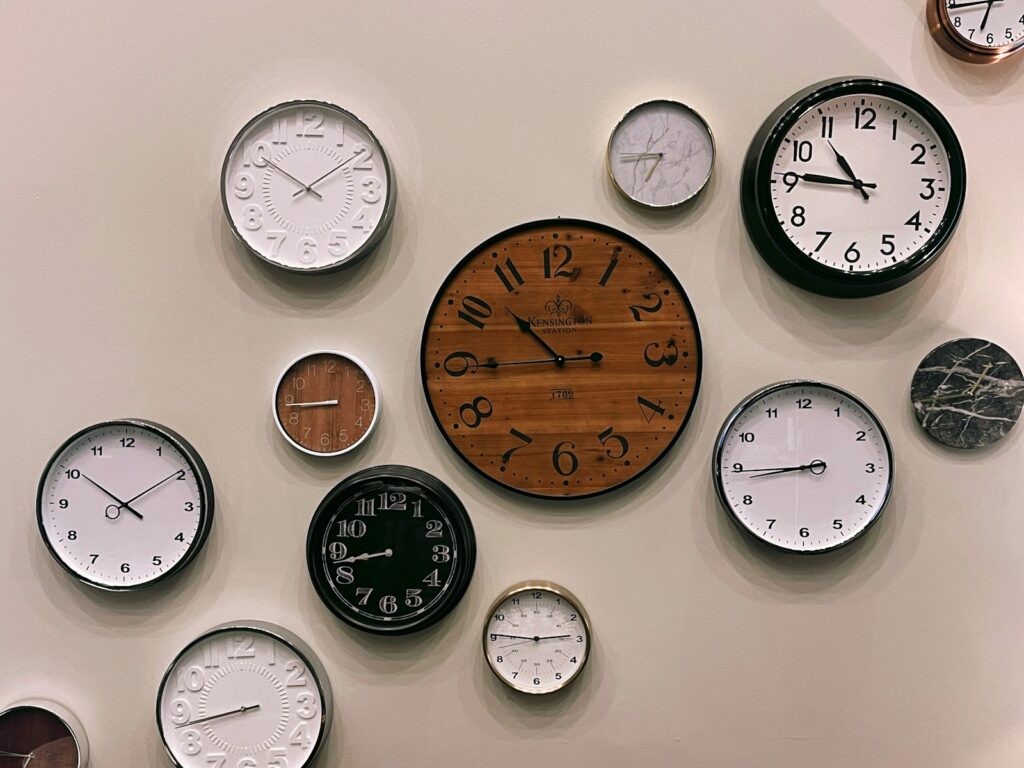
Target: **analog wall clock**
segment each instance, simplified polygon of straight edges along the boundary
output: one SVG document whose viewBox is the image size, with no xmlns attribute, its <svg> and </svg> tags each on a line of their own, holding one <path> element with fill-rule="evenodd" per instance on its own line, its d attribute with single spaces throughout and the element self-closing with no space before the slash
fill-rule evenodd
<svg viewBox="0 0 1024 768">
<path fill-rule="evenodd" d="M 449 488 L 429 474 L 410 467 L 389 465 L 366 469 L 347 478 L 328 493 L 315 512 L 308 530 L 306 553 L 309 574 L 318 596 L 337 617 L 356 629 L 378 634 L 402 634 L 424 629 L 442 619 L 458 604 L 467 588 L 475 567 L 476 545 L 473 527 L 464 506 Z"/>
<path fill-rule="evenodd" d="M 852 394 L 830 385 L 809 381 L 788 381 L 766 387 L 745 398 L 727 418 L 719 434 L 712 467 L 718 498 L 733 521 L 747 534 L 778 549 L 801 554 L 821 553 L 841 547 L 860 537 L 882 515 L 894 484 L 893 455 L 885 430 L 870 409 Z"/>
<path fill-rule="evenodd" d="M 667 208 L 680 205 L 698 195 L 711 176 L 715 153 L 715 146 L 710 129 L 702 117 L 688 106 L 670 100 L 655 100 L 636 106 L 625 115 L 613 131 L 608 144 L 606 161 L 611 180 L 618 191 L 633 202 L 651 208 Z"/>
<path fill-rule="evenodd" d="M 68 438 L 53 455 L 42 474 L 37 495 L 37 519 L 41 536 L 50 553 L 64 569 L 83 582 L 105 590 L 128 590 L 158 583 L 181 571 L 193 559 L 205 543 L 213 521 L 214 499 L 212 483 L 205 464 L 193 447 L 180 435 L 152 421 L 127 419 L 91 425 Z"/>
<path fill-rule="evenodd" d="M 54 702 L 41 700 L 32 700 L 17 703 L 0 712 L 0 766 L 12 768 L 86 768 L 89 762 L 89 744 L 81 722 L 65 707 Z"/>
<path fill-rule="evenodd" d="M 911 398 L 915 414 L 922 427 L 937 441 L 955 448 L 981 448 L 1003 439 L 1018 421 L 1024 406 L 1024 376 L 1018 364 L 1008 352 L 993 342 L 975 338 L 961 338 L 944 343 L 929 353 L 921 362 L 914 375 L 911 388 Z"/>
<path fill-rule="evenodd" d="M 282 373 L 275 388 L 273 408 L 275 421 L 280 432 L 291 445 L 308 454 L 316 456 L 335 456 L 349 452 L 363 443 L 378 423 L 381 407 L 380 392 L 376 379 L 366 364 L 353 356 L 333 351 L 317 351 L 300 356 L 289 364 Z"/>
<path fill-rule="evenodd" d="M 436 295 L 424 328 L 421 357 L 422 380 L 429 407 L 441 432 L 462 459 L 487 478 L 513 491 L 554 499 L 581 498 L 612 490 L 640 476 L 663 457 L 683 431 L 697 397 L 702 363 L 700 336 L 689 298 L 667 265 L 640 241 L 609 227 L 581 220 L 557 219 L 528 223 L 500 233 L 473 249 L 453 270 Z"/>
<path fill-rule="evenodd" d="M 560 690 L 578 678 L 589 658 L 592 638 L 589 619 L 579 600 L 565 588 L 547 581 L 528 581 L 514 585 L 500 595 L 491 607 L 483 631 L 483 644 L 486 661 L 498 679 L 515 690 L 532 694 L 551 693 Z"/>
<path fill-rule="evenodd" d="M 289 630 L 267 622 L 247 620 L 222 624 L 202 634 L 181 651 L 168 668 L 159 687 L 156 710 L 158 731 L 169 756 L 177 768 L 302 768 L 313 765 L 330 732 L 332 713 L 332 691 L 326 672 L 313 650 Z"/>
<path fill-rule="evenodd" d="M 945 51 L 964 61 L 981 64 L 997 62 L 1021 50 L 1024 45 L 1024 0 L 928 0 L 927 7 L 928 22 L 934 38 Z"/>
<path fill-rule="evenodd" d="M 743 168 L 741 202 L 745 226 L 760 255 L 782 276 L 805 289 L 830 296 L 855 297 L 879 294 L 901 286 L 934 264 L 954 232 L 962 210 L 966 187 L 966 170 L 962 149 L 949 123 L 931 103 L 906 87 L 877 79 L 851 78 L 822 82 L 794 95 L 769 116 L 752 140 Z"/>
<path fill-rule="evenodd" d="M 225 213 L 236 236 L 250 252 L 272 265 L 298 273 L 324 273 L 353 263 L 367 255 L 381 240 L 391 223 L 395 205 L 395 187 L 388 158 L 380 142 L 363 122 L 346 110 L 325 102 L 302 100 L 279 104 L 259 114 L 246 124 L 231 143 L 224 161 L 221 179 L 221 194 Z"/>
</svg>

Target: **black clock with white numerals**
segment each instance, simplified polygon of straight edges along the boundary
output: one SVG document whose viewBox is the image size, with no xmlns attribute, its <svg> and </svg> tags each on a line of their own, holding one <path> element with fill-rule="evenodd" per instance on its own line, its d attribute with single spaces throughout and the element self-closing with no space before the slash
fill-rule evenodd
<svg viewBox="0 0 1024 768">
<path fill-rule="evenodd" d="M 877 79 L 845 78 L 818 83 L 788 99 L 765 121 L 750 144 L 743 169 L 741 204 L 747 231 L 763 258 L 782 276 L 805 289 L 832 297 L 859 297 L 879 294 L 903 285 L 933 264 L 953 235 L 965 201 L 966 169 L 962 149 L 950 124 L 930 102 L 904 86 Z"/>
<path fill-rule="evenodd" d="M 403 634 L 423 629 L 442 619 L 456 606 L 468 587 L 475 565 L 476 545 L 473 527 L 464 506 L 449 488 L 427 472 L 404 466 L 386 465 L 363 470 L 341 482 L 327 494 L 314 514 L 308 531 L 306 551 L 309 574 L 319 597 L 336 616 L 356 629 L 379 634 Z"/>
</svg>

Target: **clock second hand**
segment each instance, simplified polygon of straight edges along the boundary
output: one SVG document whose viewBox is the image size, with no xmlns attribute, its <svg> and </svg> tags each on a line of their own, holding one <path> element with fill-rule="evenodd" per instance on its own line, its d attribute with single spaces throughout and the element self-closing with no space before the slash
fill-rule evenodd
<svg viewBox="0 0 1024 768">
<path fill-rule="evenodd" d="M 554 363 L 557 365 L 561 365 L 567 362 L 586 361 L 597 363 L 603 359 L 603 354 L 599 352 L 594 352 L 587 355 L 582 355 L 529 360 L 500 362 L 491 357 L 479 367 L 493 369 L 503 366 Z"/>
</svg>

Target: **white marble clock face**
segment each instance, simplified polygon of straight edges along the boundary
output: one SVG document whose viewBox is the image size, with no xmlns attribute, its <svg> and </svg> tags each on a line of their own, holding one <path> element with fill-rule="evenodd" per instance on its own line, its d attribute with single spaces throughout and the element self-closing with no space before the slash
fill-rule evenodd
<svg viewBox="0 0 1024 768">
<path fill-rule="evenodd" d="M 952 31 L 970 45 L 993 49 L 1016 46 L 1024 42 L 1024 0 L 981 0 L 944 0 L 946 10 L 952 25 Z"/>
<path fill-rule="evenodd" d="M 947 152 L 932 126 L 913 110 L 891 98 L 870 94 L 851 94 L 827 100 L 802 114 L 782 138 L 772 164 L 771 197 L 776 218 L 786 235 L 799 250 L 818 263 L 838 271 L 855 273 L 876 271 L 906 261 L 916 254 L 939 228 L 949 209 L 950 166 Z"/>
<path fill-rule="evenodd" d="M 846 392 L 810 382 L 789 382 L 753 395 L 723 429 L 716 454 L 716 483 L 720 499 L 740 525 L 754 536 L 777 547 L 795 552 L 821 552 L 841 546 L 862 534 L 883 511 L 892 487 L 892 456 L 884 429 L 866 407 Z"/>
<path fill-rule="evenodd" d="M 384 150 L 366 126 L 351 114 L 335 106 L 317 102 L 290 102 L 273 108 L 255 118 L 234 140 L 226 157 L 222 178 L 224 207 L 235 231 L 248 248 L 266 261 L 290 270 L 309 272 L 333 269 L 355 258 L 374 245 L 391 220 L 393 200 L 390 172 Z"/>
<path fill-rule="evenodd" d="M 159 726 L 164 744 L 180 768 L 300 768 L 310 764 L 320 745 L 325 702 L 313 673 L 302 656 L 283 639 L 249 628 L 216 630 L 191 644 L 167 672 L 158 697 Z"/>
<path fill-rule="evenodd" d="M 484 647 L 488 664 L 501 680 L 514 689 L 529 693 L 549 693 L 562 688 L 578 676 L 588 659 L 590 644 L 589 628 L 582 610 L 566 594 L 542 587 L 531 587 L 508 595 L 494 607 L 485 626 Z"/>
<path fill-rule="evenodd" d="M 210 497 L 200 489 L 204 482 L 197 469 L 170 438 L 141 424 L 113 422 L 98 425 L 83 432 L 59 449 L 46 470 L 40 486 L 37 510 L 41 531 L 50 550 L 64 566 L 83 581 L 104 588 L 122 590 L 149 584 L 164 577 L 190 555 L 208 525 L 206 504 Z"/>
<path fill-rule="evenodd" d="M 607 162 L 614 183 L 624 195 L 635 202 L 651 207 L 670 207 L 688 200 L 701 190 L 710 176 L 714 160 L 714 143 L 708 126 L 696 113 L 684 105 L 670 101 L 652 101 L 636 107 L 625 116 L 615 129 L 609 142 Z"/>
</svg>

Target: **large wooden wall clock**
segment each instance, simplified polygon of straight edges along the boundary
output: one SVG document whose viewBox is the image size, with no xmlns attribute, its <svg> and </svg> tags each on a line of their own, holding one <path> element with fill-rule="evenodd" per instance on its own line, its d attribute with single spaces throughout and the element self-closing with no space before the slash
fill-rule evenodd
<svg viewBox="0 0 1024 768">
<path fill-rule="evenodd" d="M 454 269 L 436 295 L 426 320 L 421 349 L 422 382 L 431 411 L 446 440 L 471 467 L 506 488 L 532 496 L 561 499 L 586 497 L 609 491 L 639 477 L 659 460 L 680 436 L 693 408 L 699 387 L 702 355 L 698 327 L 687 294 L 665 263 L 642 243 L 610 227 L 581 220 L 557 219 L 525 223 L 496 235 L 472 250 Z"/>
</svg>

